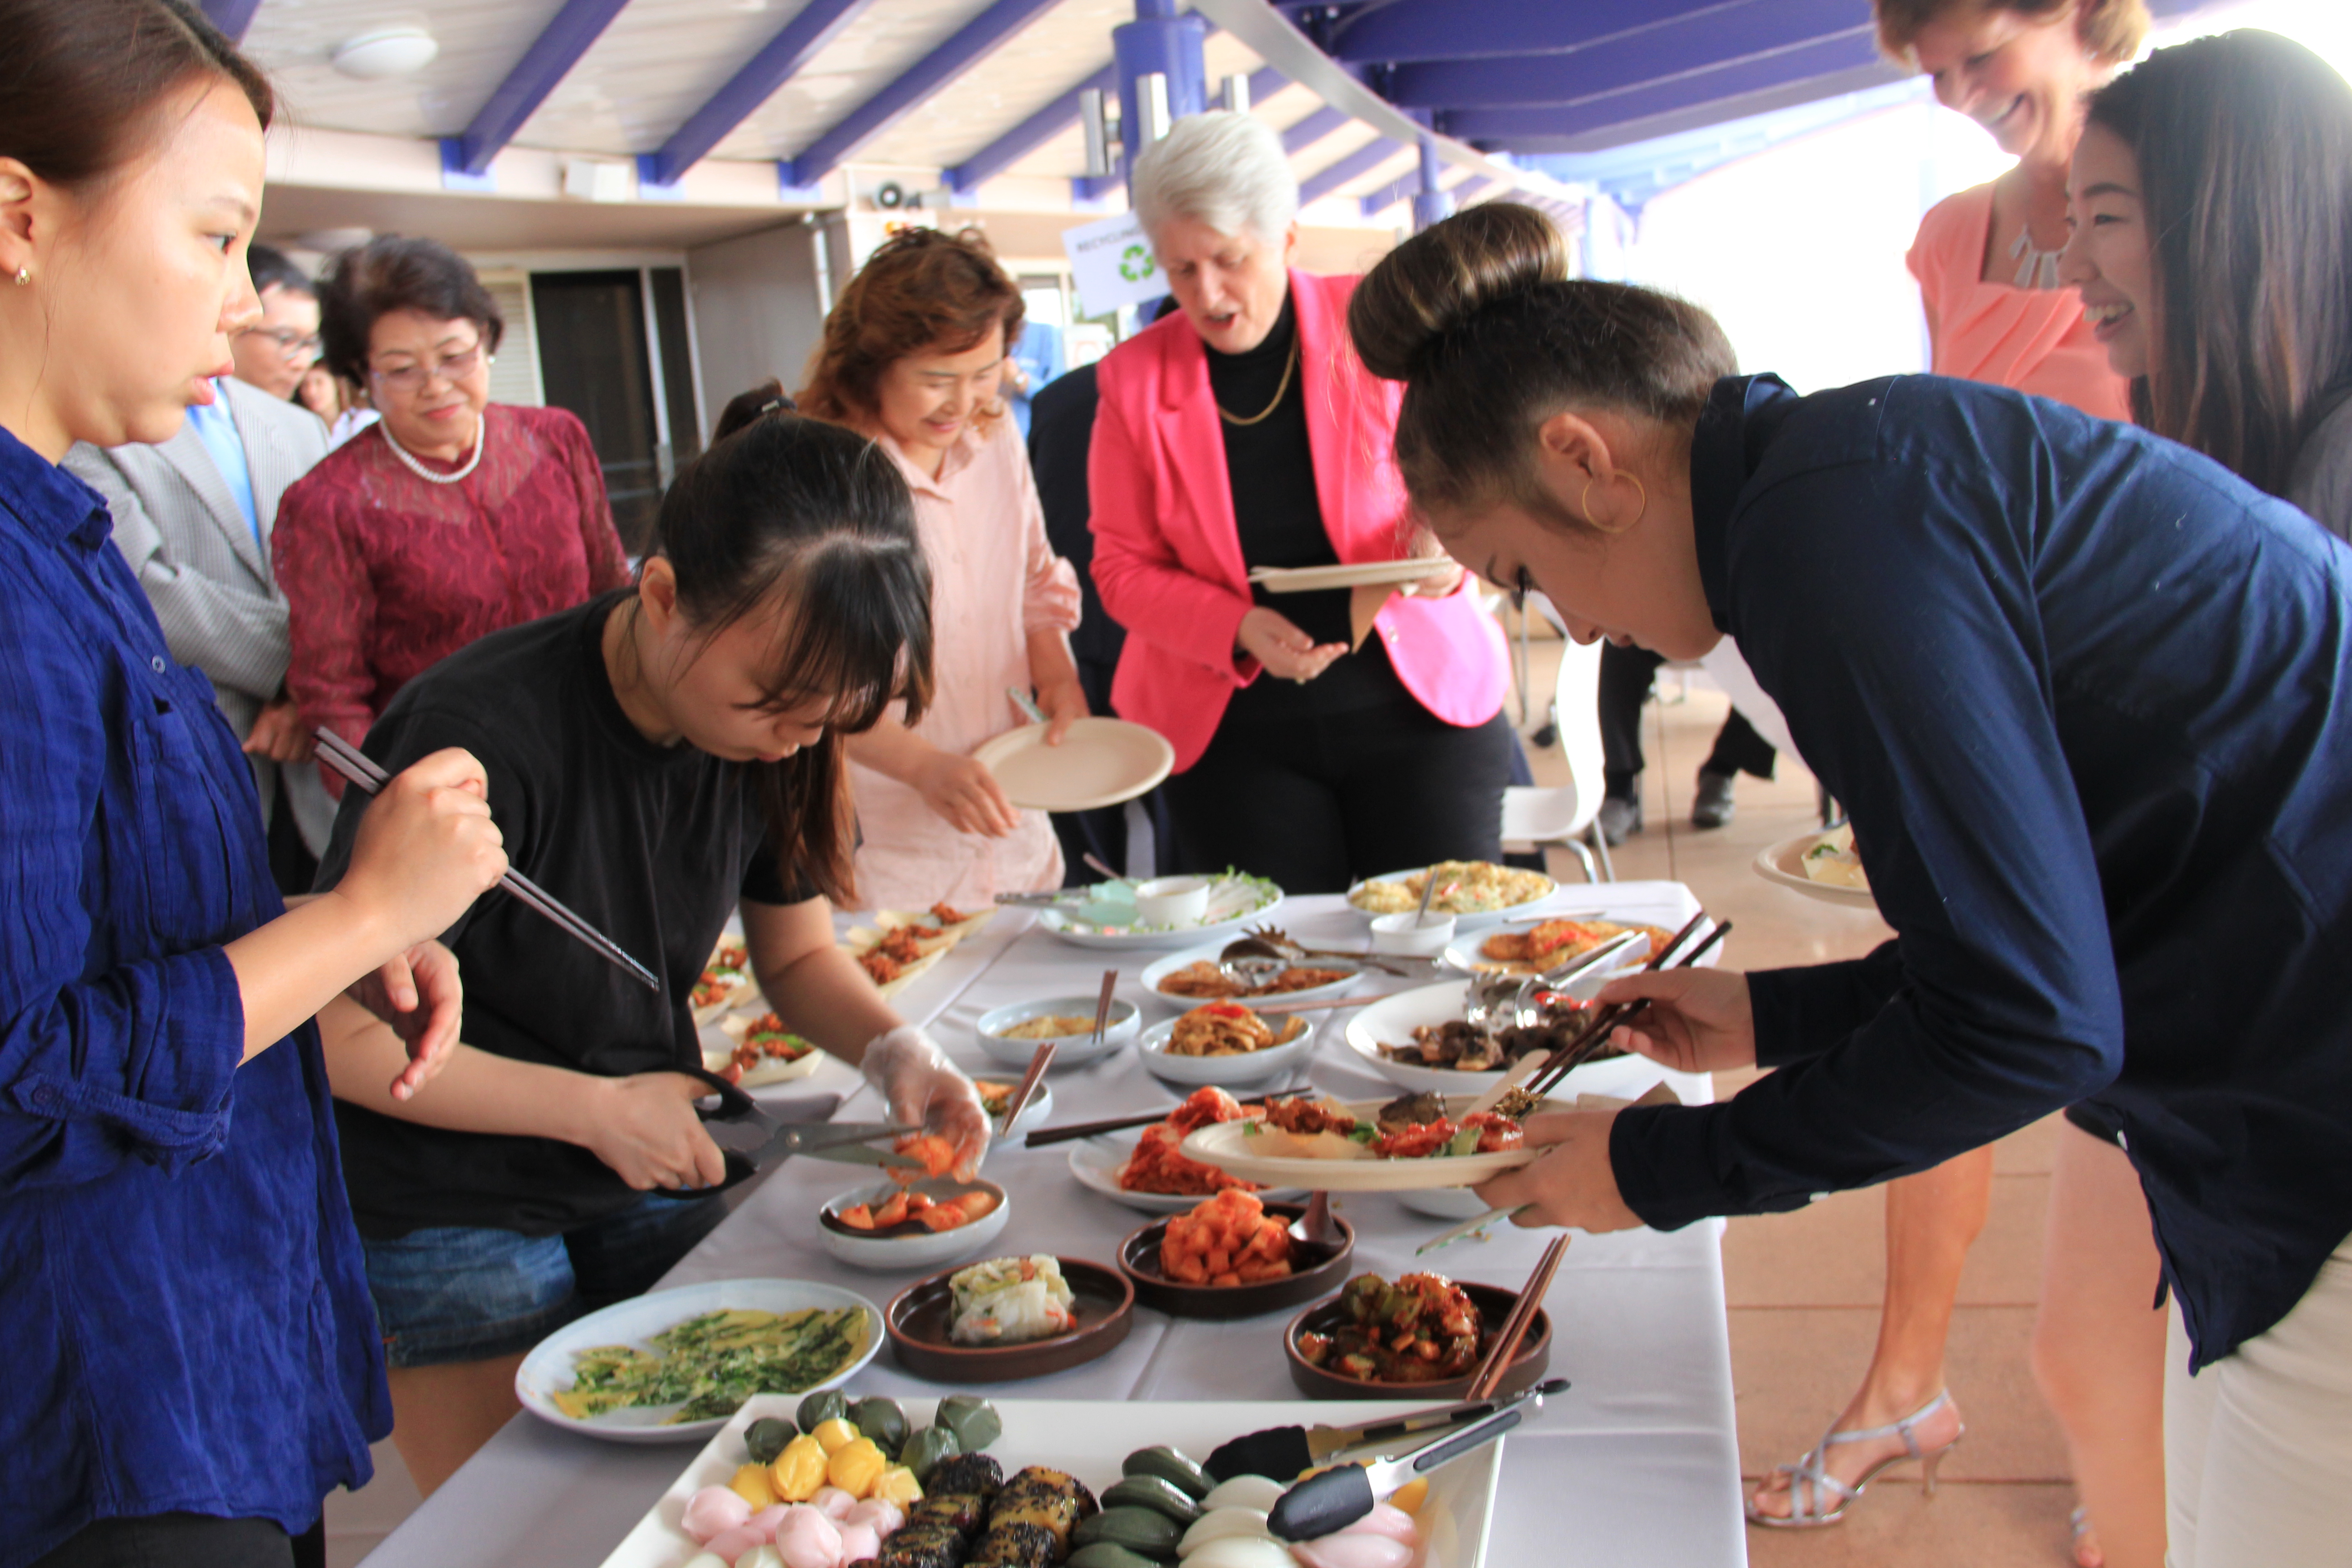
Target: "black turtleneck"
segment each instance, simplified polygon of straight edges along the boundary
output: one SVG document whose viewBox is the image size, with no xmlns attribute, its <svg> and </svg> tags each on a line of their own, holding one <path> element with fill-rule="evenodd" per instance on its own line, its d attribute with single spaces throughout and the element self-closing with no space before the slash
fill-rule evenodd
<svg viewBox="0 0 2352 1568">
<path fill-rule="evenodd" d="M 1238 354 L 1207 351 L 1211 391 L 1220 410 L 1249 419 L 1265 410 L 1280 388 L 1280 402 L 1265 418 L 1245 426 L 1220 417 L 1241 551 L 1248 566 L 1297 568 L 1339 563 L 1321 514 L 1306 420 L 1305 366 L 1290 363 L 1298 338 L 1295 304 L 1286 295 L 1278 321 L 1260 345 Z M 1276 595 L 1255 587 L 1255 601 L 1277 610 L 1319 643 L 1346 643 L 1352 638 L 1348 590 Z"/>
</svg>

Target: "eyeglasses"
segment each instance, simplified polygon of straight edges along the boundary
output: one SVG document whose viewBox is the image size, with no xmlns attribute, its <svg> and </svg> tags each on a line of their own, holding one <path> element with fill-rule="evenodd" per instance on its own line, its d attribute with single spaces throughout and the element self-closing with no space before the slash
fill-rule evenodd
<svg viewBox="0 0 2352 1568">
<path fill-rule="evenodd" d="M 292 356 L 299 354 L 316 356 L 321 349 L 323 339 L 317 333 L 303 334 L 290 328 L 267 329 L 256 327 L 245 330 L 239 336 L 267 338 L 275 344 L 282 355 Z"/>
<path fill-rule="evenodd" d="M 414 395 L 436 378 L 453 383 L 464 381 L 475 374 L 488 357 L 478 343 L 473 347 L 429 363 L 413 363 L 391 370 L 371 369 L 371 374 L 380 384 L 404 395 Z"/>
</svg>

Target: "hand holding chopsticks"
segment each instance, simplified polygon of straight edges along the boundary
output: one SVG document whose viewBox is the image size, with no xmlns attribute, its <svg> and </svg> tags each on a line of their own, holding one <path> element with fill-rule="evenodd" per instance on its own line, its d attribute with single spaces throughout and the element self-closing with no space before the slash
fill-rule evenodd
<svg viewBox="0 0 2352 1568">
<path fill-rule="evenodd" d="M 651 990 L 658 993 L 663 989 L 658 977 L 601 932 L 520 874 L 509 869 L 497 882 L 501 888 Z M 357 748 L 325 728 L 317 731 L 319 760 L 350 784 L 372 797 L 381 793 L 392 776 Z"/>
</svg>

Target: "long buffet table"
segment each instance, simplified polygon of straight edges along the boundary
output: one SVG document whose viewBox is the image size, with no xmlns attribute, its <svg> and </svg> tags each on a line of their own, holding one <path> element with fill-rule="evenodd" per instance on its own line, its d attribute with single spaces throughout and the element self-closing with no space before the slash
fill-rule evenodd
<svg viewBox="0 0 2352 1568">
<path fill-rule="evenodd" d="M 1493 1568 L 1529 1565 L 1741 1565 L 1746 1560 L 1717 1224 L 1575 1238 L 1545 1303 L 1557 1327 L 1551 1371 L 1574 1385 L 1507 1439 L 1487 1563 Z M 693 1446 L 633 1447 L 577 1437 L 521 1414 L 369 1557 L 369 1568 L 590 1568 L 603 1560 L 696 1452 Z M 1132 1333 L 1106 1358 L 1050 1378 L 976 1389 L 992 1396 L 1157 1402 L 1295 1398 L 1279 1339 L 1291 1310 L 1228 1324 L 1180 1321 L 1139 1306 Z M 1120 994 L 1145 1006 L 1147 1024 L 1171 1012 L 1139 982 L 1147 955 L 1087 951 L 1054 939 L 1024 912 L 1007 910 L 899 996 L 901 1012 L 925 1024 L 969 1071 L 1009 1079 L 975 1044 L 973 1021 L 994 1005 L 1095 991 L 1104 967 L 1122 967 Z M 803 1158 L 766 1178 L 664 1284 L 745 1277 L 827 1279 L 882 1302 L 913 1278 L 849 1270 L 823 1251 L 814 1215 L 825 1198 L 869 1182 L 850 1166 Z M 1009 1190 L 1013 1213 L 990 1255 L 1049 1251 L 1113 1263 L 1119 1239 L 1149 1218 L 1083 1187 L 1069 1174 L 1067 1144 L 1031 1152 L 1013 1143 L 992 1151 L 985 1173 Z M 1130 1051 L 1050 1076 L 1056 1124 L 1171 1104 L 1183 1093 L 1151 1078 Z M 1392 1278 L 1415 1267 L 1412 1249 L 1444 1227 L 1384 1194 L 1353 1194 L 1338 1203 L 1359 1234 L 1354 1267 Z M 1562 889 L 1552 907 L 1678 928 L 1697 907 L 1680 883 L 1638 882 Z M 1517 1289 L 1536 1264 L 1544 1233 L 1505 1229 L 1485 1242 L 1459 1244 L 1421 1266 Z M 1345 1013 L 1328 1016 L 1311 1074 L 1316 1087 L 1349 1100 L 1395 1092 L 1355 1058 L 1340 1037 Z M 1364 925 L 1336 896 L 1288 900 L 1276 921 L 1309 945 L 1361 945 Z M 887 1350 L 852 1381 L 856 1393 L 935 1396 L 950 1390 L 900 1372 Z M 877 1119 L 878 1107 L 846 1068 L 832 1062 L 791 1092 L 842 1091 L 845 1118 Z M 1687 1102 L 1709 1097 L 1706 1078 L 1660 1073 Z M 1373 975 L 1383 988 L 1413 984 Z"/>
</svg>

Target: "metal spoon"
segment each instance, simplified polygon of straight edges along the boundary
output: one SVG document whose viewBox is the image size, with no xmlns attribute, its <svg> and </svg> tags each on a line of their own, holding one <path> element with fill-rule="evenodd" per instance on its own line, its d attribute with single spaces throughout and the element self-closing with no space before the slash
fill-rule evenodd
<svg viewBox="0 0 2352 1568">
<path fill-rule="evenodd" d="M 1342 1238 L 1340 1228 L 1332 1215 L 1329 1192 L 1318 1190 L 1311 1194 L 1304 1214 L 1286 1228 L 1294 1239 L 1309 1246 L 1327 1247 L 1337 1246 Z"/>
</svg>

